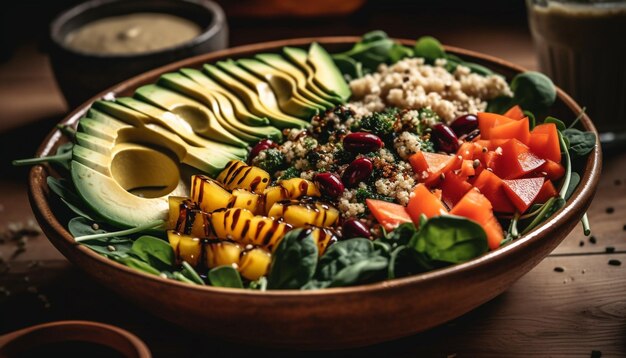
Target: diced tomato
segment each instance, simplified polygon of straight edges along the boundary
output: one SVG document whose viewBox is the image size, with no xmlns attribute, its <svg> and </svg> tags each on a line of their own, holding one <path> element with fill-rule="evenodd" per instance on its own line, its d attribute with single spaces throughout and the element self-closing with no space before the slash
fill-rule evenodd
<svg viewBox="0 0 626 358">
<path fill-rule="evenodd" d="M 520 120 L 502 124 L 497 126 L 490 129 L 490 136 L 491 140 L 500 139 L 516 139 L 525 144 L 529 144 L 530 135 L 529 124 L 527 116 Z"/>
<path fill-rule="evenodd" d="M 521 107 L 518 105 L 514 105 L 514 106 L 507 110 L 503 115 L 504 116 L 510 118 L 510 119 L 519 120 L 525 117 L 526 116 L 523 111 Z"/>
<path fill-rule="evenodd" d="M 444 202 L 448 207 L 452 207 L 472 188 L 472 184 L 471 184 L 458 175 L 457 175 L 452 172 L 447 172 L 444 179 L 441 183 L 442 198 Z"/>
<path fill-rule="evenodd" d="M 544 182 L 544 178 L 540 177 L 534 178 L 526 178 L 510 180 L 503 180 L 504 186 L 503 184 L 504 191 L 519 213 L 524 213 L 535 200 L 541 190 Z"/>
<path fill-rule="evenodd" d="M 512 213 L 516 210 L 505 193 L 503 187 L 504 185 L 502 179 L 495 174 L 488 170 L 483 170 L 479 175 L 473 184 L 490 202 L 494 210 L 494 211 L 504 213 Z"/>
<path fill-rule="evenodd" d="M 546 161 L 538 157 L 528 149 L 529 148 L 517 139 L 511 139 L 502 145 L 502 155 L 498 156 L 494 172 L 500 177 L 504 179 L 517 179 L 541 167 Z"/>
<path fill-rule="evenodd" d="M 558 194 L 554 186 L 550 180 L 545 180 L 538 195 L 537 196 L 534 201 L 533 204 L 543 204 L 549 199 L 558 195 Z"/>
<path fill-rule="evenodd" d="M 407 212 L 404 206 L 380 200 L 366 199 L 366 205 L 372 214 L 376 219 L 387 231 L 391 231 L 402 223 L 411 222 L 411 218 Z"/>
<path fill-rule="evenodd" d="M 538 168 L 537 172 L 544 176 L 550 180 L 555 181 L 563 177 L 565 173 L 565 169 L 560 163 L 547 159 L 542 166 Z"/>
<path fill-rule="evenodd" d="M 494 215 L 490 201 L 482 194 L 476 190 L 469 190 L 449 213 L 451 214 L 465 217 L 475 221 L 482 226 L 486 233 L 489 247 L 492 250 L 497 249 L 504 238 L 503 230 Z"/>
<path fill-rule="evenodd" d="M 490 132 L 492 128 L 507 123 L 514 122 L 514 120 L 498 114 L 492 113 L 482 112 L 477 113 L 479 129 L 481 134 L 481 139 L 485 140 L 487 139 L 491 139 Z"/>
<path fill-rule="evenodd" d="M 530 134 L 529 146 L 532 152 L 541 158 L 551 160 L 555 162 L 561 162 L 561 151 L 560 147 L 557 126 L 553 123 L 545 123 L 536 126 Z"/>
<path fill-rule="evenodd" d="M 442 173 L 444 173 L 449 170 L 460 168 L 461 162 L 462 161 L 457 155 L 447 155 L 420 151 L 409 157 L 409 161 L 414 171 L 417 175 L 419 181 L 431 186 L 439 181 Z"/>
<path fill-rule="evenodd" d="M 406 210 L 415 225 L 419 226 L 420 217 L 423 213 L 427 218 L 447 213 L 447 210 L 442 201 L 434 194 L 423 184 L 416 185 L 411 194 Z"/>
</svg>

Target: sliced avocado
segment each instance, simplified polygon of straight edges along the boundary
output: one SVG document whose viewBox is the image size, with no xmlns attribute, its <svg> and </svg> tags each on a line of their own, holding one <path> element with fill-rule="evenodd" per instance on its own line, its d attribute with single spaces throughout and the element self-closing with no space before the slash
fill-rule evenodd
<svg viewBox="0 0 626 358">
<path fill-rule="evenodd" d="M 174 195 L 179 196 L 188 193 L 181 179 L 175 162 L 165 154 L 147 147 L 133 144 L 122 144 L 108 157 L 76 144 L 74 148 L 74 153 L 78 160 L 73 160 L 71 164 L 72 180 L 78 192 L 86 203 L 113 225 L 124 227 L 136 227 L 158 220 L 166 220 L 168 213 L 168 195 Z"/>
<path fill-rule="evenodd" d="M 268 118 L 273 125 L 279 128 L 305 128 L 310 124 L 300 119 L 266 107 L 261 101 L 258 95 L 245 85 L 224 71 L 213 65 L 205 64 L 203 68 L 207 73 L 210 76 L 225 87 L 232 91 L 235 95 L 240 97 L 244 102 L 249 110 L 256 115 Z"/>
<path fill-rule="evenodd" d="M 287 58 L 304 72 L 306 76 L 307 88 L 322 97 L 335 104 L 342 104 L 345 102 L 338 96 L 328 92 L 316 84 L 315 77 L 315 71 L 307 61 L 308 56 L 307 51 L 299 48 L 292 47 L 283 47 L 283 53 Z"/>
<path fill-rule="evenodd" d="M 271 122 L 265 117 L 260 117 L 254 114 L 247 109 L 245 104 L 237 97 L 200 71 L 195 69 L 184 68 L 179 70 L 183 75 L 194 81 L 206 90 L 214 93 L 218 93 L 227 98 L 232 105 L 234 110 L 235 116 L 244 123 L 253 126 L 260 126 L 267 125 Z"/>
<path fill-rule="evenodd" d="M 295 80 L 298 90 L 304 97 L 315 103 L 317 103 L 328 109 L 335 107 L 335 104 L 325 98 L 326 93 L 319 89 L 319 92 L 309 89 L 307 83 L 307 78 L 305 72 L 291 63 L 279 54 L 267 53 L 255 55 L 255 58 L 279 71 L 280 71 L 288 75 Z"/>
<path fill-rule="evenodd" d="M 231 102 L 224 96 L 220 93 L 207 90 L 192 80 L 180 73 L 169 73 L 161 76 L 158 82 L 159 85 L 189 96 L 208 106 L 217 117 L 221 118 L 237 129 L 255 137 L 257 141 L 261 139 L 268 138 L 275 140 L 282 138 L 282 134 L 280 130 L 275 127 L 269 126 L 257 126 L 255 127 L 249 126 L 239 120 L 235 115 Z"/>
<path fill-rule="evenodd" d="M 316 106 L 312 106 L 299 100 L 293 96 L 293 92 L 283 86 L 276 87 L 281 92 L 276 92 L 274 87 L 264 80 L 246 71 L 231 60 L 231 61 L 219 61 L 216 65 L 256 92 L 260 100 L 266 107 L 276 111 L 281 111 L 289 115 L 308 120 L 319 113 L 320 109 Z"/>
<path fill-rule="evenodd" d="M 246 158 L 248 153 L 248 149 L 233 146 L 209 140 L 197 135 L 189 124 L 178 116 L 173 113 L 165 111 L 159 108 L 133 98 L 127 97 L 123 97 L 116 99 L 117 103 L 105 101 L 96 101 L 93 106 L 121 120 L 129 123 L 140 118 L 152 129 L 161 128 L 167 133 L 175 134 L 185 142 L 194 147 L 210 149 L 233 157 Z"/>
<path fill-rule="evenodd" d="M 298 101 L 316 109 L 317 113 L 326 110 L 326 107 L 319 103 L 310 100 L 303 95 L 302 90 L 307 91 L 306 88 L 300 89 L 295 81 L 291 76 L 255 59 L 242 59 L 235 62 L 237 64 L 253 74 L 262 78 L 269 84 L 274 92 L 281 107 L 286 106 L 288 101 Z"/>
<path fill-rule="evenodd" d="M 342 74 L 332 59 L 330 55 L 322 46 L 315 42 L 313 42 L 310 47 L 308 52 L 307 61 L 313 68 L 315 72 L 314 81 L 326 91 L 340 97 L 343 101 L 347 101 L 351 95 L 351 91 Z"/>
<path fill-rule="evenodd" d="M 146 85 L 139 88 L 135 91 L 135 98 L 142 100 L 175 114 L 187 121 L 196 133 L 206 138 L 218 140 L 228 144 L 244 147 L 249 143 L 257 142 L 259 138 L 236 129 L 219 116 L 208 108 L 203 104 L 191 98 L 157 85 Z"/>
</svg>

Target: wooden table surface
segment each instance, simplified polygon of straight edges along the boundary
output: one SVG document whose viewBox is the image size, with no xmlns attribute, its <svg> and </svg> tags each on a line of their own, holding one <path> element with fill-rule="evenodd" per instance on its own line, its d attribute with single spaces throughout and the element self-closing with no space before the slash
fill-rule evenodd
<svg viewBox="0 0 626 358">
<path fill-rule="evenodd" d="M 385 344 L 354 350 L 323 353 L 329 356 L 370 356 L 501 357 L 590 357 L 626 357 L 626 214 L 626 152 L 607 155 L 598 191 L 589 211 L 594 237 L 585 238 L 578 226 L 553 253 L 499 297 L 460 318 L 427 332 Z M 195 334 L 151 316 L 95 283 L 73 266 L 41 235 L 37 234 L 26 192 L 26 170 L 11 169 L 9 159 L 30 156 L 46 133 L 67 111 L 62 97 L 56 87 L 45 56 L 37 51 L 32 44 L 21 48 L 10 62 L 0 65 L 0 216 L 0 334 L 38 323 L 68 319 L 92 320 L 114 324 L 135 333 L 148 344 L 155 357 L 198 357 L 205 356 L 224 357 L 268 353 L 280 356 L 293 356 L 294 352 L 271 352 L 258 348 L 225 342 Z M 530 68 L 536 67 L 529 36 L 525 28 L 503 26 L 499 28 L 477 26 L 472 36 L 461 31 L 452 32 L 441 29 L 432 32 L 446 43 L 492 54 Z M 253 26 L 239 26 L 232 36 L 231 45 L 283 37 L 269 30 L 259 34 Z M 363 28 L 357 28 L 339 33 L 363 33 Z M 303 28 L 297 35 L 311 35 L 313 31 Z M 426 31 L 418 29 L 405 37 L 414 37 Z M 314 356 L 319 354 L 302 351 L 299 355 Z M 609 265 L 609 260 L 618 260 L 622 265 Z M 23 228 L 19 236 L 11 233 Z"/>
</svg>

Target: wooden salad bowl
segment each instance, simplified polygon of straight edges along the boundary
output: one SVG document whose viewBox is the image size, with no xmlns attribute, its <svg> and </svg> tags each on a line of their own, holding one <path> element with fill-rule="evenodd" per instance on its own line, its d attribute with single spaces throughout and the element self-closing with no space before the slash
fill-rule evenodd
<svg viewBox="0 0 626 358">
<path fill-rule="evenodd" d="M 96 280 L 143 309 L 192 331 L 201 332 L 230 341 L 279 348 L 316 349 L 332 349 L 364 346 L 411 335 L 436 326 L 460 316 L 499 295 L 548 255 L 578 223 L 592 201 L 601 171 L 601 148 L 598 143 L 588 157 L 580 184 L 566 205 L 539 227 L 508 245 L 468 262 L 413 276 L 360 286 L 309 291 L 290 290 L 265 292 L 191 285 L 143 273 L 119 264 L 77 244 L 52 211 L 49 204 L 49 191 L 46 183 L 49 167 L 35 165 L 29 176 L 30 201 L 37 219 L 48 238 L 69 260 Z M 198 67 L 203 63 L 252 55 L 259 52 L 275 52 L 284 46 L 305 46 L 316 40 L 332 52 L 345 50 L 358 41 L 358 37 L 323 37 L 285 40 L 243 46 L 199 56 L 170 64 L 127 80 L 99 94 L 69 114 L 61 123 L 74 126 L 93 101 L 110 96 L 130 96 L 137 87 L 155 82 L 160 75 L 184 67 Z M 483 65 L 506 76 L 508 80 L 525 69 L 500 59 L 462 49 L 446 46 L 446 51 Z M 582 111 L 572 98 L 559 89 L 558 98 L 550 114 L 567 121 L 573 120 Z M 51 155 L 66 140 L 58 130 L 53 130 L 39 149 L 37 156 Z M 584 114 L 579 125 L 586 130 L 596 132 L 591 120 Z M 412 47 L 414 40 L 399 40 Z"/>
</svg>

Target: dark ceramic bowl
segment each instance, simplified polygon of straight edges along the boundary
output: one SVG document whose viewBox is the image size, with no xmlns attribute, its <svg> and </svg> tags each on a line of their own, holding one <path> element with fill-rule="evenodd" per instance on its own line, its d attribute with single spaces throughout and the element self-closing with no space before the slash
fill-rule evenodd
<svg viewBox="0 0 626 358">
<path fill-rule="evenodd" d="M 564 207 L 537 228 L 510 244 L 468 262 L 418 275 L 359 286 L 308 291 L 291 290 L 262 292 L 190 285 L 143 273 L 119 264 L 77 244 L 51 209 L 46 181 L 47 167 L 38 165 L 31 170 L 29 179 L 30 201 L 37 219 L 48 238 L 69 260 L 96 280 L 151 313 L 194 331 L 236 342 L 242 342 L 273 347 L 307 349 L 334 349 L 369 345 L 414 334 L 453 319 L 496 297 L 536 265 L 557 246 L 578 223 L 591 202 L 599 179 L 601 167 L 601 150 L 597 144 L 586 161 L 580 184 Z M 349 49 L 360 38 L 352 37 L 327 37 L 287 40 L 244 46 L 184 60 L 149 72 L 123 82 L 94 97 L 92 102 L 105 95 L 128 96 L 139 86 L 155 82 L 161 74 L 185 67 L 200 67 L 203 63 L 251 55 L 261 52 L 278 52 L 282 46 L 306 46 L 315 40 L 333 52 Z M 478 63 L 504 75 L 509 80 L 524 69 L 496 58 L 457 48 L 446 47 L 447 51 L 470 61 Z M 566 94 L 558 89 L 558 98 L 550 113 L 557 117 L 572 120 L 582 109 Z M 59 145 L 66 141 L 59 131 L 53 131 L 39 149 L 38 156 L 51 155 Z M 89 109 L 90 101 L 73 111 L 62 123 L 75 126 L 79 118 Z M 585 114 L 579 123 L 579 128 L 596 132 L 591 121 Z M 405 45 L 412 45 L 415 41 L 401 40 Z"/>
<path fill-rule="evenodd" d="M 51 38 L 50 59 L 56 80 L 70 107 L 75 107 L 102 90 L 133 76 L 154 68 L 185 58 L 227 48 L 228 42 L 228 29 L 224 12 L 216 3 L 206 0 L 91 0 L 76 6 L 60 14 L 51 24 L 50 34 Z M 160 50 L 135 54 L 98 54 L 78 52 L 65 46 L 64 41 L 68 33 L 90 22 L 107 17 L 134 13 L 138 12 L 150 12 L 165 13 L 181 17 L 197 23 L 202 29 L 201 34 L 187 42 Z"/>
<path fill-rule="evenodd" d="M 147 346 L 136 336 L 129 332 L 114 326 L 95 322 L 81 321 L 58 321 L 29 327 L 0 336 L 0 358 L 46 356 L 54 356 L 59 353 L 63 357 L 73 357 L 95 355 L 100 357 L 109 356 L 131 358 L 151 358 L 151 354 Z"/>
</svg>

